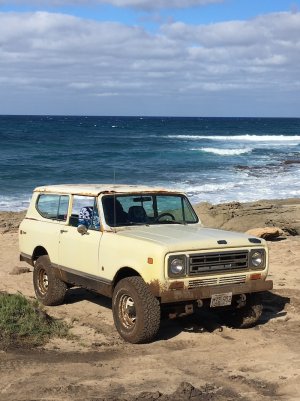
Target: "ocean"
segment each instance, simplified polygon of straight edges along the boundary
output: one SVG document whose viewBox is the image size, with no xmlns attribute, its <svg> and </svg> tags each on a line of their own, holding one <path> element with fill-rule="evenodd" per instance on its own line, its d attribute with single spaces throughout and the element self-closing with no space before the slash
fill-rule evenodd
<svg viewBox="0 0 300 401">
<path fill-rule="evenodd" d="M 262 199 L 277 199 L 289 197 L 300 197 L 300 118 L 194 118 L 160 117 L 98 117 L 76 116 L 0 116 L 0 210 L 22 210 L 27 208 L 33 188 L 40 185 L 64 183 L 113 183 L 156 185 L 185 191 L 193 202 L 207 201 L 214 204 L 231 201 L 252 201 Z"/>
</svg>

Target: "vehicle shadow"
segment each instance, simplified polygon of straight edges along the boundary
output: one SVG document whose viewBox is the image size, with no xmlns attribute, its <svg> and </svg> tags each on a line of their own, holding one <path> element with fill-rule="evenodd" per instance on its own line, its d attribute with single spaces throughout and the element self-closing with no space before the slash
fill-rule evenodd
<svg viewBox="0 0 300 401">
<path fill-rule="evenodd" d="M 285 310 L 285 306 L 290 303 L 290 298 L 288 297 L 282 296 L 273 292 L 269 291 L 262 294 L 262 298 L 263 306 L 264 306 L 263 313 L 260 319 L 259 324 L 264 324 L 270 321 L 279 317 L 285 316 L 287 313 Z"/>
<path fill-rule="evenodd" d="M 222 332 L 226 322 L 222 313 L 211 309 L 197 309 L 194 314 L 173 319 L 163 318 L 161 321 L 161 326 L 156 341 L 167 340 L 176 337 L 182 332 L 197 333 L 212 332 L 217 331 Z M 259 320 L 258 325 L 264 325 L 269 321 L 286 315 L 285 306 L 290 303 L 290 298 L 282 296 L 273 292 L 269 291 L 262 294 L 263 312 L 261 317 Z M 72 304 L 86 300 L 98 305 L 107 309 L 112 309 L 112 300 L 109 298 L 85 289 L 75 287 L 77 288 L 72 288 L 67 291 L 65 302 L 67 304 Z"/>
<path fill-rule="evenodd" d="M 208 309 L 199 309 L 192 315 L 177 318 L 173 320 L 162 320 L 161 328 L 157 340 L 166 340 L 177 336 L 182 332 L 198 333 L 219 331 L 222 332 L 224 326 L 227 326 L 223 313 L 216 310 Z M 258 326 L 263 326 L 269 321 L 286 315 L 285 306 L 290 303 L 290 298 L 268 291 L 262 294 L 263 312 L 261 317 L 258 322 Z"/>
<path fill-rule="evenodd" d="M 91 291 L 79 287 L 69 288 L 66 294 L 65 301 L 66 304 L 74 304 L 83 301 L 89 301 L 94 303 L 100 306 L 109 309 L 113 308 L 112 307 L 112 300 L 109 298 Z"/>
<path fill-rule="evenodd" d="M 177 336 L 183 332 L 195 333 L 214 332 L 215 330 L 219 331 L 223 330 L 217 315 L 212 313 L 208 310 L 197 310 L 194 314 L 173 319 L 163 319 L 161 322 L 161 327 L 156 341 L 163 340 L 167 340 L 173 338 Z"/>
</svg>

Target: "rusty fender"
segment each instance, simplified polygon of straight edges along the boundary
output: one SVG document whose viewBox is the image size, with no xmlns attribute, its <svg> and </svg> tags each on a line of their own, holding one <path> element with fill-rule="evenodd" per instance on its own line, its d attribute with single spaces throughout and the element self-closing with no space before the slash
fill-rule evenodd
<svg viewBox="0 0 300 401">
<path fill-rule="evenodd" d="M 212 295 L 217 294 L 230 292 L 234 295 L 250 293 L 255 292 L 261 292 L 271 290 L 273 287 L 273 280 L 262 281 L 264 280 L 255 280 L 242 284 L 234 284 L 218 286 L 212 286 L 202 287 L 190 289 L 168 289 L 164 286 L 160 286 L 158 281 L 152 282 L 149 285 L 151 291 L 155 296 L 160 298 L 162 303 L 168 303 L 186 301 L 190 301 L 202 299 L 208 299 L 212 297 Z"/>
</svg>

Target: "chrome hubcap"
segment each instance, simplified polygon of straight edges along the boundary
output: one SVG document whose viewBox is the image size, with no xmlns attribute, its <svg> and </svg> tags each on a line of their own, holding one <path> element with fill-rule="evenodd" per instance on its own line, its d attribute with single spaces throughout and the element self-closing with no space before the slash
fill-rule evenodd
<svg viewBox="0 0 300 401">
<path fill-rule="evenodd" d="M 120 316 L 121 320 L 124 326 L 128 328 L 132 328 L 135 324 L 136 320 L 136 311 L 134 302 L 131 296 L 125 294 L 121 296 L 120 301 L 120 308 L 119 306 Z"/>
<path fill-rule="evenodd" d="M 39 279 L 38 281 L 39 289 L 42 294 L 46 294 L 48 290 L 49 283 L 48 276 L 45 270 L 43 269 L 41 269 L 39 273 Z"/>
</svg>

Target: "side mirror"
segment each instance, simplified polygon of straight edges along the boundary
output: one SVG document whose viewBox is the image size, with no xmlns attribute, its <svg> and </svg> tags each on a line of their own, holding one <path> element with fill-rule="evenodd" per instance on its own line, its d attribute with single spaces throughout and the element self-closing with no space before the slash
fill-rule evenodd
<svg viewBox="0 0 300 401">
<path fill-rule="evenodd" d="M 87 228 L 85 225 L 82 224 L 77 227 L 77 231 L 82 235 L 88 234 L 87 233 L 88 229 Z"/>
</svg>

